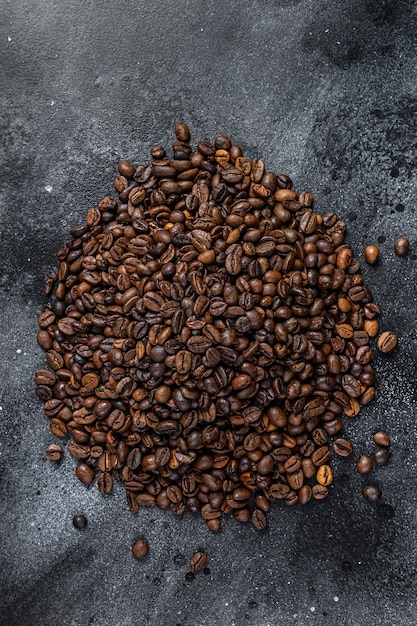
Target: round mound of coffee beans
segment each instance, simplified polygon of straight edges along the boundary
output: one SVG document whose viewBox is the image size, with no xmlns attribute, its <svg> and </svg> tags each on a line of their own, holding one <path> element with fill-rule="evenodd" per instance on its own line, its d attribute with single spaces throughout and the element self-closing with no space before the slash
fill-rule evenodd
<svg viewBox="0 0 417 626">
<path fill-rule="evenodd" d="M 178 123 L 171 156 L 162 146 L 152 147 L 150 163 L 137 166 L 124 160 L 114 181 L 117 197 L 106 196 L 87 212 L 86 222 L 71 230 L 71 239 L 58 250 L 59 266 L 47 279 L 45 292 L 50 298 L 39 317 L 38 343 L 45 352 L 49 368 L 36 371 L 35 382 L 53 433 L 60 438 L 68 437 L 67 451 L 78 460 L 76 475 L 86 486 L 96 481 L 101 493 L 111 492 L 114 478 L 124 484 L 130 509 L 155 505 L 179 515 L 187 509 L 202 516 L 211 530 L 218 530 L 224 513 L 262 529 L 268 524 L 266 515 L 274 499 L 290 505 L 326 498 L 333 476 L 330 464 L 332 453 L 347 457 L 352 449 L 350 442 L 340 437 L 344 416 L 355 416 L 375 395 L 370 336 L 377 335 L 379 309 L 362 279 L 360 263 L 345 240 L 345 225 L 333 212 L 322 216 L 314 212 L 312 193 L 294 191 L 290 177 L 267 170 L 262 159 L 250 160 L 226 135 L 191 146 L 188 126 Z"/>
</svg>

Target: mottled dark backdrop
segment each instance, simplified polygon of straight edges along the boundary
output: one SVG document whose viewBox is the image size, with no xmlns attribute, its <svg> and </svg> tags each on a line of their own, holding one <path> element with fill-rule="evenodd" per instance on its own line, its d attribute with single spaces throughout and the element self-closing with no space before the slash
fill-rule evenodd
<svg viewBox="0 0 417 626">
<path fill-rule="evenodd" d="M 316 0 L 162 1 L 2 0 L 0 12 L 1 85 L 0 276 L 0 458 L 1 476 L 0 623 L 9 626 L 137 626 L 294 625 L 415 625 L 417 527 L 416 496 L 416 378 L 417 158 L 416 3 L 410 0 Z M 44 446 L 54 440 L 33 389 L 33 371 L 44 363 L 34 339 L 45 277 L 56 265 L 56 248 L 103 194 L 110 193 L 118 159 L 145 160 L 152 145 L 173 143 L 172 126 L 180 120 L 188 123 L 195 141 L 227 133 L 253 158 L 263 157 L 269 169 L 290 174 L 297 189 L 312 189 L 318 211 L 335 210 L 348 223 L 349 241 L 360 258 L 366 243 L 378 243 L 382 254 L 378 267 L 364 266 L 364 275 L 383 309 L 381 327 L 399 332 L 399 348 L 389 356 L 377 356 L 378 394 L 375 402 L 345 426 L 358 454 L 371 450 L 370 436 L 378 426 L 388 430 L 393 440 L 393 461 L 373 475 L 383 489 L 383 500 L 371 506 L 360 495 L 363 479 L 354 471 L 352 460 L 339 460 L 330 499 L 301 508 L 273 507 L 269 529 L 262 534 L 227 519 L 220 534 L 210 534 L 202 521 L 186 514 L 182 520 L 156 509 L 130 514 L 121 488 L 107 498 L 81 485 L 74 477 L 74 460 L 67 457 L 58 467 L 45 459 Z M 188 557 L 199 547 L 208 551 L 210 572 L 186 581 Z M 150 554 L 142 563 L 132 560 L 129 545 L 139 534 L 148 537 Z M 393 254 L 393 241 L 401 234 L 411 240 L 411 253 L 402 260 Z M 83 533 L 72 528 L 72 516 L 80 511 L 88 517 L 88 527 Z"/>
</svg>

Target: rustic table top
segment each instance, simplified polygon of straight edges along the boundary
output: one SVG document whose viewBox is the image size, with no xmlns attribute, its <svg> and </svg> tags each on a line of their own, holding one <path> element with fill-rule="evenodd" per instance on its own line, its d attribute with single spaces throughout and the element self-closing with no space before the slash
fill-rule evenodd
<svg viewBox="0 0 417 626">
<path fill-rule="evenodd" d="M 416 400 L 417 146 L 416 4 L 405 0 L 349 0 L 343 3 L 302 0 L 270 0 L 146 2 L 6 0 L 1 8 L 0 127 L 0 247 L 1 253 L 0 296 L 0 493 L 1 513 L 0 623 L 9 626 L 103 626 L 332 625 L 415 625 L 417 518 Z M 195 141 L 226 133 L 252 158 L 263 158 L 270 170 L 290 174 L 296 189 L 313 191 L 317 212 L 336 211 L 348 226 L 347 239 L 361 260 L 366 244 L 377 243 L 382 257 L 376 266 L 363 265 L 363 276 L 382 308 L 381 329 L 397 331 L 399 347 L 388 355 L 376 355 L 377 397 L 359 416 L 346 420 L 345 431 L 354 443 L 356 455 L 372 450 L 371 434 L 381 427 L 392 435 L 392 461 L 372 475 L 384 491 L 381 501 L 371 505 L 360 495 L 364 479 L 355 471 L 353 459 L 335 461 L 335 480 L 328 500 L 290 508 L 275 504 L 269 517 L 269 528 L 261 533 L 227 518 L 218 534 L 210 533 L 202 520 L 187 513 L 181 518 L 155 508 L 130 513 L 120 484 L 109 497 L 79 483 L 74 476 L 75 460 L 67 454 L 59 466 L 45 459 L 44 447 L 54 440 L 34 390 L 33 374 L 45 362 L 35 339 L 45 277 L 57 266 L 56 249 L 103 195 L 111 193 L 118 160 L 146 161 L 153 144 L 172 145 L 174 124 L 185 120 Z M 197 548 L 209 554 L 208 569 L 190 580 L 188 560 Z M 143 561 L 134 561 L 129 549 L 136 536 L 145 536 L 151 548 Z M 394 254 L 393 243 L 399 235 L 410 238 L 410 253 L 402 259 Z M 72 524 L 73 515 L 83 513 L 89 521 L 85 531 L 77 531 Z"/>
</svg>

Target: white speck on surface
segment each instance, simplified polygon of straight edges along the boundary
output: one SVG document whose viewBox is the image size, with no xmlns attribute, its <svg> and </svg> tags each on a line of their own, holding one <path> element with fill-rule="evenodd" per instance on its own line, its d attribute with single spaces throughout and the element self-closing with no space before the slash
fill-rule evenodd
<svg viewBox="0 0 417 626">
<path fill-rule="evenodd" d="M 53 188 L 52 187 L 51 185 L 46 185 L 44 188 L 46 192 L 51 193 Z"/>
<path fill-rule="evenodd" d="M 12 40 L 10 36 L 7 37 L 8 42 L 11 42 Z"/>
<path fill-rule="evenodd" d="M 30 261 L 31 260 L 29 256 L 27 260 Z"/>
<path fill-rule="evenodd" d="M 23 351 L 19 348 L 20 349 L 16 349 L 16 353 L 19 354 L 23 353 L 21 352 Z"/>
<path fill-rule="evenodd" d="M 1 407 L 0 405 L 0 411 L 4 410 L 3 409 L 2 405 Z"/>
<path fill-rule="evenodd" d="M 54 106 L 55 102 L 53 99 L 50 103 L 50 106 Z"/>
<path fill-rule="evenodd" d="M 339 601 L 339 597 L 338 596 L 334 596 L 334 601 L 337 602 Z"/>
<path fill-rule="evenodd" d="M 313 612 L 315 612 L 315 608 L 313 605 L 311 608 L 310 606 L 310 611 Z"/>
<path fill-rule="evenodd" d="M 328 27 L 326 30 L 325 28 L 325 33 L 329 33 L 329 29 L 330 30 Z"/>
</svg>

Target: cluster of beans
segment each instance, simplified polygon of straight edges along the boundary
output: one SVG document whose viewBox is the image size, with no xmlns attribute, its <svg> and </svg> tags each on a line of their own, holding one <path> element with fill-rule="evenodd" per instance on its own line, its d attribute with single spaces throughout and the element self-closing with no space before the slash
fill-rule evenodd
<svg viewBox="0 0 417 626">
<path fill-rule="evenodd" d="M 76 476 L 87 485 L 96 478 L 101 493 L 111 492 L 114 478 L 123 482 L 131 511 L 153 504 L 181 515 L 185 508 L 202 516 L 211 530 L 219 530 L 222 513 L 232 513 L 236 519 L 264 529 L 272 500 L 278 499 L 289 505 L 325 498 L 332 480 L 331 453 L 347 456 L 353 451 L 350 442 L 342 438 L 331 441 L 341 431 L 343 415 L 353 416 L 375 396 L 370 337 L 377 335 L 379 309 L 361 278 L 360 264 L 345 241 L 345 226 L 333 212 L 321 217 L 312 210 L 313 196 L 308 192 L 296 193 L 288 176 L 267 171 L 262 160 L 250 160 L 224 135 L 211 142 L 200 141 L 194 151 L 186 124 L 176 125 L 172 157 L 160 145 L 151 149 L 152 162 L 137 167 L 126 161 L 119 163 L 119 174 L 113 183 L 119 198 L 106 197 L 88 211 L 86 222 L 71 230 L 72 239 L 59 248 L 59 268 L 49 276 L 45 290 L 50 297 L 39 318 L 38 343 L 45 352 L 49 368 L 36 371 L 37 390 L 54 435 L 69 439 L 66 450 L 77 459 Z M 53 443 L 48 456 L 58 460 L 63 448 Z"/>
</svg>

